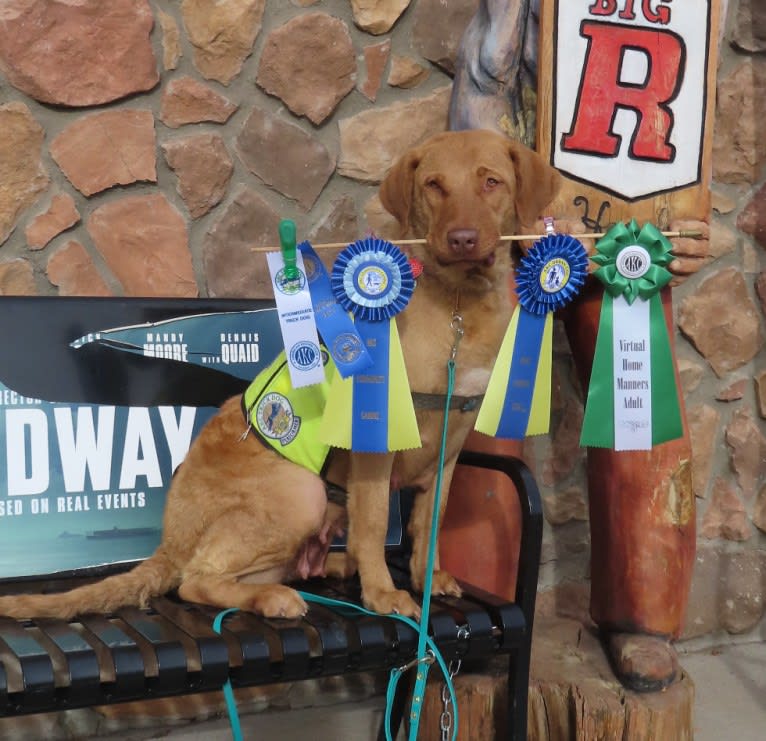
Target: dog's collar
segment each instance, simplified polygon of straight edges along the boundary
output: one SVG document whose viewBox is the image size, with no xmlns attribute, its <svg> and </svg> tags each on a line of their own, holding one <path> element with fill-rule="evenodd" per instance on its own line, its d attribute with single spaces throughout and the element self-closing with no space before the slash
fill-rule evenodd
<svg viewBox="0 0 766 741">
<path fill-rule="evenodd" d="M 447 395 L 416 392 L 411 392 L 413 403 L 416 409 L 429 410 L 444 410 Z M 455 297 L 455 304 L 450 325 L 455 335 L 452 348 L 451 361 L 454 363 L 460 341 L 463 335 L 463 319 L 459 312 L 460 306 L 460 292 L 458 287 Z M 452 395 L 450 399 L 449 410 L 458 410 L 463 413 L 476 410 L 480 405 L 484 397 L 484 394 L 469 397 Z"/>
<path fill-rule="evenodd" d="M 412 397 L 415 408 L 425 410 L 432 410 L 443 409 L 445 404 L 446 395 L 442 394 L 432 394 L 428 393 L 412 392 Z M 464 412 L 473 411 L 478 408 L 484 398 L 483 394 L 469 397 L 463 396 L 451 396 L 449 409 Z"/>
</svg>

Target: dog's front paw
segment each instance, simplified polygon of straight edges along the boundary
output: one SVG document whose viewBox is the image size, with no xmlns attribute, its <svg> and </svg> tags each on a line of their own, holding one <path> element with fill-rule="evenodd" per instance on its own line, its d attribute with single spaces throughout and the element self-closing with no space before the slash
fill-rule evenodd
<svg viewBox="0 0 766 741">
<path fill-rule="evenodd" d="M 388 614 L 393 613 L 416 619 L 420 618 L 421 611 L 419 606 L 407 591 L 398 589 L 392 590 L 372 589 L 374 590 L 364 590 L 363 595 L 363 603 L 367 609 L 383 614 Z"/>
<path fill-rule="evenodd" d="M 458 597 L 462 596 L 462 591 L 456 580 L 449 572 L 442 570 L 438 570 L 433 573 L 431 591 L 431 595 L 448 595 Z M 422 593 L 424 590 L 424 579 L 415 579 L 414 576 L 412 581 L 414 589 Z"/>
<path fill-rule="evenodd" d="M 258 590 L 249 607 L 251 611 L 269 618 L 298 618 L 306 615 L 308 608 L 306 603 L 296 590 L 286 586 L 274 584 L 275 585 L 265 585 Z"/>
<path fill-rule="evenodd" d="M 431 595 L 448 595 L 458 597 L 462 596 L 462 590 L 454 577 L 446 571 L 442 570 L 434 571 L 432 582 Z"/>
</svg>

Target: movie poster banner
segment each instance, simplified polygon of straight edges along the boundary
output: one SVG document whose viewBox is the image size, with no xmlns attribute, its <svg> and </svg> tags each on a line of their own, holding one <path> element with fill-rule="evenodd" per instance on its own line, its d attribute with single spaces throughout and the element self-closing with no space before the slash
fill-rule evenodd
<svg viewBox="0 0 766 741">
<path fill-rule="evenodd" d="M 281 351 L 281 338 L 274 308 L 198 312 L 200 306 L 211 307 L 210 302 L 175 303 L 161 300 L 60 300 L 4 298 L 14 304 L 0 322 L 5 341 L 0 356 L 0 580 L 89 569 L 146 558 L 159 544 L 166 491 L 194 436 L 228 396 L 239 392 Z M 161 313 L 163 319 L 136 322 L 139 317 Z M 239 301 L 237 307 L 256 303 Z"/>
</svg>

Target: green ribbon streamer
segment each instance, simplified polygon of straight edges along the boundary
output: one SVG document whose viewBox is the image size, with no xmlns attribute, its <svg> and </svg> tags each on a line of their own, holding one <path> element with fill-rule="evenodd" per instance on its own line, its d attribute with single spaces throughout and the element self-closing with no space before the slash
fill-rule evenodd
<svg viewBox="0 0 766 741">
<path fill-rule="evenodd" d="M 650 302 L 650 339 L 652 430 L 652 444 L 656 445 L 683 436 L 683 430 L 673 357 L 662 304 L 659 292 L 673 277 L 666 267 L 672 260 L 670 243 L 653 224 L 647 223 L 640 230 L 634 218 L 629 224 L 618 223 L 596 244 L 597 253 L 590 258 L 601 267 L 594 272 L 605 288 L 580 443 L 583 446 L 609 448 L 614 447 L 615 436 L 614 419 L 613 299 L 622 295 L 630 306 L 638 298 Z M 642 277 L 634 279 L 628 278 L 619 272 L 616 265 L 617 257 L 624 248 L 638 244 L 648 251 L 652 265 Z"/>
</svg>

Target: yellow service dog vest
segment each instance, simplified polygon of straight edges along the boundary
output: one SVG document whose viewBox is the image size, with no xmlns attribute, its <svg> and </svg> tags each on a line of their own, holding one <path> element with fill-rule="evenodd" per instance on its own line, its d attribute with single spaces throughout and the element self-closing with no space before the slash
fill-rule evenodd
<svg viewBox="0 0 766 741">
<path fill-rule="evenodd" d="M 243 395 L 243 410 L 247 421 L 259 438 L 286 458 L 318 474 L 322 472 L 330 447 L 319 440 L 319 429 L 331 382 L 336 370 L 334 363 L 326 349 L 322 346 L 322 356 L 325 368 L 325 382 L 297 389 L 292 388 L 285 352 L 281 353 L 270 366 L 258 374 Z"/>
</svg>

